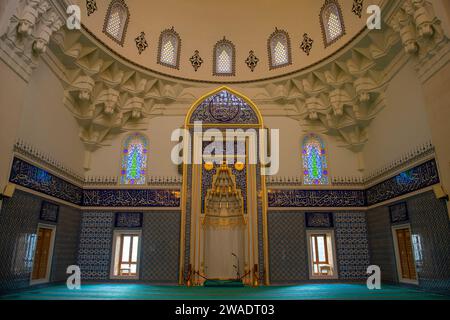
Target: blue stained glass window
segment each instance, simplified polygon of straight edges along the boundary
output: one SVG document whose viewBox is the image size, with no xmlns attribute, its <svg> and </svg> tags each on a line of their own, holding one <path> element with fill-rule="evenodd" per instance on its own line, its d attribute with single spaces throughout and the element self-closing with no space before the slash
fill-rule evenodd
<svg viewBox="0 0 450 320">
<path fill-rule="evenodd" d="M 121 184 L 141 185 L 145 184 L 147 171 L 148 142 L 145 137 L 138 133 L 134 133 L 127 137 L 124 142 L 122 152 L 121 175 Z"/>
<path fill-rule="evenodd" d="M 326 150 L 323 142 L 321 138 L 315 134 L 309 134 L 304 138 L 303 143 L 302 151 L 303 165 L 303 183 L 306 185 L 320 185 L 329 183 L 329 175 L 326 154 Z"/>
</svg>

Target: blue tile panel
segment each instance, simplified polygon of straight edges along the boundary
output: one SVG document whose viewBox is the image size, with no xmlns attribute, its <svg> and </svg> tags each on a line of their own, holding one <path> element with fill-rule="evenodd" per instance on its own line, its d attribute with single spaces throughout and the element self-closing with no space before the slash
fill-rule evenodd
<svg viewBox="0 0 450 320">
<path fill-rule="evenodd" d="M 50 281 L 62 281 L 66 279 L 65 271 L 68 265 L 76 264 L 76 256 L 78 249 L 78 237 L 80 225 L 80 211 L 63 205 L 59 207 L 59 218 L 57 223 L 52 223 L 47 221 L 39 220 L 40 211 L 43 200 L 39 197 L 16 189 L 13 197 L 4 199 L 0 215 L 0 292 L 14 290 L 29 287 L 35 248 L 37 237 L 36 233 L 39 222 L 56 225 L 56 232 L 52 263 Z"/>
<path fill-rule="evenodd" d="M 291 211 L 272 211 L 268 212 L 269 240 L 270 276 L 272 282 L 277 283 L 302 281 L 309 280 L 308 261 L 308 252 L 306 234 L 305 212 Z M 335 231 L 335 243 L 337 263 L 337 267 L 339 279 L 351 280 L 362 279 L 366 278 L 366 271 L 369 264 L 369 253 L 365 212 L 334 212 L 334 228 L 327 228 Z"/>
<path fill-rule="evenodd" d="M 363 207 L 366 205 L 365 200 L 365 194 L 363 190 L 299 190 L 285 189 L 283 190 L 272 190 L 268 195 L 268 203 L 269 207 Z"/>
<path fill-rule="evenodd" d="M 119 212 L 115 214 L 115 227 L 118 228 L 142 228 L 143 215 L 142 212 Z"/>
<path fill-rule="evenodd" d="M 43 221 L 47 221 L 52 223 L 56 223 L 58 221 L 59 209 L 59 205 L 45 201 L 43 201 L 41 206 L 40 215 L 39 219 Z"/>
<path fill-rule="evenodd" d="M 439 183 L 439 177 L 435 159 L 426 162 L 411 169 L 405 171 L 393 177 L 371 187 L 366 190 L 367 202 L 368 206 L 375 204 L 421 189 Z"/>
<path fill-rule="evenodd" d="M 410 224 L 412 236 L 419 240 L 419 245 L 414 245 L 415 263 L 419 281 L 419 287 L 430 290 L 450 292 L 450 224 L 445 200 L 437 200 L 432 190 L 406 199 L 408 209 L 409 221 L 404 222 Z M 382 279 L 386 281 L 398 282 L 395 254 L 388 206 L 382 206 L 368 211 L 368 231 L 371 254 L 371 264 L 379 265 L 381 269 Z"/>
<path fill-rule="evenodd" d="M 112 247 L 113 230 L 114 220 L 114 213 L 110 212 L 84 212 L 82 216 L 81 229 L 79 244 L 78 259 L 78 264 L 81 269 L 82 280 L 104 280 L 109 279 L 110 271 L 110 266 Z"/>
<path fill-rule="evenodd" d="M 397 275 L 393 240 L 392 236 L 389 212 L 389 208 L 386 206 L 381 206 L 367 211 L 366 216 L 367 216 L 368 234 L 369 244 L 370 260 L 371 264 L 378 265 L 381 270 L 381 280 L 384 282 L 397 282 L 398 280 Z"/>
<path fill-rule="evenodd" d="M 36 237 L 37 226 L 41 203 L 40 199 L 36 197 L 21 191 L 16 191 L 13 198 L 3 200 L 0 218 L 0 291 L 6 291 L 28 287 L 29 286 L 32 269 L 32 258 L 34 255 L 34 248 L 30 248 L 32 237 Z"/>
<path fill-rule="evenodd" d="M 180 207 L 180 199 L 172 192 L 180 190 L 152 189 L 82 189 L 46 171 L 18 158 L 14 158 L 10 176 L 10 181 L 21 186 L 79 205 L 94 207 Z M 435 160 L 431 160 L 424 163 L 365 190 L 274 190 L 268 194 L 268 207 L 362 207 L 371 205 L 433 185 L 439 182 L 438 174 Z M 241 176 L 237 182 L 246 180 Z"/>
<path fill-rule="evenodd" d="M 180 247 L 180 234 L 181 212 L 179 211 L 144 212 L 144 221 L 142 231 L 142 238 L 140 272 L 140 279 L 149 282 L 158 282 L 177 283 L 178 279 L 178 274 Z"/>
<path fill-rule="evenodd" d="M 180 198 L 174 195 L 174 191 L 178 191 L 180 190 L 154 189 L 91 189 L 87 190 L 83 190 L 83 206 L 94 207 L 180 207 Z"/>
<path fill-rule="evenodd" d="M 54 175 L 43 169 L 37 167 L 19 158 L 14 158 L 11 170 L 9 181 L 16 184 L 42 193 L 74 204 L 81 205 L 83 193 L 81 188 Z"/>
<path fill-rule="evenodd" d="M 333 226 L 333 214 L 330 212 L 307 212 L 306 215 L 306 227 L 313 228 L 332 228 Z"/>
<path fill-rule="evenodd" d="M 304 212 L 290 211 L 269 211 L 268 216 L 269 258 L 270 281 L 275 283 L 292 282 L 300 281 L 309 279 L 308 266 L 308 259 L 306 239 L 305 216 Z"/>
<path fill-rule="evenodd" d="M 435 160 L 434 159 L 426 162 L 375 185 L 365 190 L 305 190 L 299 189 L 295 190 L 289 189 L 275 189 L 268 193 L 268 207 L 362 207 L 369 206 L 439 183 L 439 178 Z"/>
<path fill-rule="evenodd" d="M 57 225 L 54 249 L 53 254 L 53 259 L 51 275 L 51 281 L 65 281 L 69 275 L 66 272 L 68 266 L 77 264 L 78 247 L 81 225 L 81 214 L 80 210 L 65 206 L 60 206 L 58 223 Z"/>
<path fill-rule="evenodd" d="M 367 232 L 366 214 L 363 212 L 336 212 L 334 215 L 334 225 L 335 237 L 339 275 L 339 279 L 366 279 L 367 277 L 366 271 L 368 266 L 370 265 L 369 246 Z"/>
<path fill-rule="evenodd" d="M 181 213 L 178 211 L 152 211 L 150 212 L 143 212 L 143 216 L 140 263 L 140 280 L 152 282 L 165 282 L 176 283 L 178 279 L 180 228 L 180 221 Z M 113 233 L 115 229 L 121 230 L 125 227 L 114 227 L 115 213 L 109 212 L 84 212 L 82 220 L 78 258 L 78 263 L 82 272 L 82 279 L 89 280 L 106 280 L 110 279 L 110 271 L 112 255 Z"/>
<path fill-rule="evenodd" d="M 419 278 L 419 284 L 422 288 L 450 292 L 450 221 L 448 215 L 447 206 L 445 200 L 441 199 L 437 199 L 432 191 L 408 199 L 407 203 L 411 226 L 411 231 L 413 236 L 417 236 L 420 240 L 420 247 L 417 248 L 416 265 Z"/>
</svg>

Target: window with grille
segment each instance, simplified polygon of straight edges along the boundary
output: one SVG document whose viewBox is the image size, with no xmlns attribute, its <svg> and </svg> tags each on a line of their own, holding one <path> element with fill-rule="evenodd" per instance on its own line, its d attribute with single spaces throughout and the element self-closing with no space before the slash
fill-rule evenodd
<svg viewBox="0 0 450 320">
<path fill-rule="evenodd" d="M 284 30 L 280 30 L 276 29 L 274 33 L 269 37 L 268 43 L 269 57 L 270 65 L 270 69 L 272 69 L 292 64 L 291 63 L 290 42 L 289 35 Z"/>
<path fill-rule="evenodd" d="M 342 13 L 339 4 L 336 0 L 326 0 L 324 5 L 321 10 L 321 26 L 324 37 L 324 41 L 325 47 L 335 42 L 345 34 L 345 29 L 344 27 Z"/>
<path fill-rule="evenodd" d="M 126 31 L 129 19 L 129 13 L 128 8 L 124 0 L 113 0 L 110 4 L 105 18 L 105 22 L 104 26 L 103 31 L 106 35 L 119 44 L 123 46 Z"/>
<path fill-rule="evenodd" d="M 235 49 L 233 44 L 229 41 L 224 38 L 224 39 L 220 41 L 215 45 L 214 50 L 214 70 L 213 75 L 235 75 Z"/>
<path fill-rule="evenodd" d="M 114 237 L 113 257 L 112 276 L 116 277 L 137 278 L 139 269 L 139 255 L 140 245 L 141 231 L 125 231 L 121 232 L 115 232 Z"/>
<path fill-rule="evenodd" d="M 159 40 L 158 59 L 159 64 L 178 69 L 179 67 L 180 44 L 181 42 L 180 38 L 177 32 L 176 32 L 172 26 L 172 29 L 168 29 L 163 31 L 160 36 Z"/>
<path fill-rule="evenodd" d="M 310 278 L 333 278 L 337 276 L 336 271 L 336 267 L 334 243 L 334 236 L 331 230 L 316 231 L 308 230 L 307 235 L 309 248 L 308 249 L 310 269 Z"/>
</svg>

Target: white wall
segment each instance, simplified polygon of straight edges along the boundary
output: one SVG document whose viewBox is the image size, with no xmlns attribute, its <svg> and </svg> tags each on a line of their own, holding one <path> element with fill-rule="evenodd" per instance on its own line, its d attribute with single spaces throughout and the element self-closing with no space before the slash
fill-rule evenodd
<svg viewBox="0 0 450 320">
<path fill-rule="evenodd" d="M 387 105 L 377 116 L 370 125 L 369 132 L 369 140 L 363 151 L 366 169 L 366 173 L 376 169 L 398 158 L 418 145 L 431 139 L 431 135 L 426 113 L 423 90 L 415 72 L 410 64 L 407 64 L 390 82 L 386 93 Z"/>
<path fill-rule="evenodd" d="M 0 193 L 2 193 L 3 189 L 9 178 L 10 168 L 12 157 L 13 148 L 17 135 L 21 114 L 23 102 L 23 96 L 26 89 L 26 82 L 22 79 L 0 60 Z"/>
<path fill-rule="evenodd" d="M 150 176 L 174 176 L 178 175 L 177 166 L 173 164 L 170 157 L 172 148 L 176 143 L 170 141 L 170 137 L 173 130 L 181 127 L 184 122 L 184 116 L 173 117 L 165 116 L 164 118 L 158 117 L 150 120 L 148 129 L 144 133 L 149 139 L 149 150 L 148 167 Z M 301 149 L 301 142 L 304 135 L 298 122 L 289 118 L 283 117 L 264 117 L 266 127 L 273 129 L 280 129 L 280 167 L 278 175 L 285 177 L 298 177 L 302 175 Z M 87 175 L 94 176 L 117 176 L 120 170 L 121 148 L 122 141 L 130 133 L 125 133 L 114 137 L 110 146 L 103 147 L 97 150 L 92 154 L 91 163 L 91 170 L 87 171 Z M 356 155 L 344 148 L 338 147 L 334 138 L 322 136 L 329 151 L 329 164 L 330 174 L 336 176 L 354 176 L 360 174 L 357 170 L 357 164 Z"/>
<path fill-rule="evenodd" d="M 79 137 L 79 128 L 74 117 L 63 104 L 63 88 L 58 79 L 42 60 L 38 69 L 34 72 L 26 91 L 19 129 L 18 132 L 18 137 L 29 143 L 42 152 L 49 154 L 55 159 L 59 161 L 66 166 L 83 174 L 83 167 L 84 147 Z"/>
<path fill-rule="evenodd" d="M 305 134 L 300 126 L 298 121 L 285 117 L 264 117 L 264 123 L 269 129 L 280 129 L 280 168 L 277 176 L 286 177 L 297 177 L 302 176 L 302 141 Z M 333 137 L 325 135 L 320 135 L 324 141 L 328 156 L 328 161 L 330 176 L 357 176 L 361 174 L 357 169 L 357 159 L 356 154 L 344 148 L 338 146 L 338 141 Z"/>
<path fill-rule="evenodd" d="M 171 176 L 173 177 L 178 175 L 178 167 L 171 162 L 171 150 L 176 143 L 170 141 L 171 135 L 173 130 L 181 127 L 184 123 L 184 117 L 175 117 L 165 116 L 164 118 L 158 117 L 149 120 L 148 130 L 140 132 L 146 135 L 149 141 L 148 162 L 148 175 L 153 176 Z M 89 176 L 118 176 L 120 173 L 122 143 L 124 139 L 131 132 L 126 132 L 114 137 L 108 146 L 102 147 L 92 153 L 91 162 L 91 169 L 85 173 Z"/>
</svg>

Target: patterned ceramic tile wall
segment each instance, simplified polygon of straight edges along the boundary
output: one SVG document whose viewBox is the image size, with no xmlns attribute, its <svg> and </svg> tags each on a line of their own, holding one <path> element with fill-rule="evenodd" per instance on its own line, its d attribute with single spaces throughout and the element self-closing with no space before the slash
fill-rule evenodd
<svg viewBox="0 0 450 320">
<path fill-rule="evenodd" d="M 29 287 L 35 246 L 38 222 L 56 225 L 56 234 L 51 268 L 50 281 L 62 281 L 66 279 L 65 271 L 68 265 L 75 264 L 78 244 L 78 237 L 80 225 L 80 212 L 73 208 L 61 205 L 59 209 L 59 218 L 57 223 L 50 223 L 46 221 L 39 221 L 39 215 L 43 199 L 37 196 L 18 190 L 14 194 L 13 198 L 4 200 L 0 216 L 0 291 L 7 291 Z"/>
<path fill-rule="evenodd" d="M 166 282 L 177 283 L 178 278 L 180 231 L 180 223 L 181 213 L 178 211 L 153 211 L 149 212 L 144 212 L 144 220 L 142 232 L 142 249 L 140 269 L 140 276 L 141 280 L 153 282 Z"/>
<path fill-rule="evenodd" d="M 77 262 L 78 247 L 79 241 L 79 236 L 81 224 L 81 212 L 78 210 L 70 207 L 60 206 L 59 213 L 54 249 L 52 270 L 51 279 L 53 281 L 65 281 L 68 276 L 66 272 L 68 265 L 75 265 Z"/>
<path fill-rule="evenodd" d="M 29 252 L 30 242 L 31 236 L 36 235 L 37 226 L 41 203 L 40 199 L 24 192 L 17 190 L 12 198 L 8 199 L 4 199 L 0 216 L 0 292 L 28 287 L 29 285 L 32 268 L 32 259 L 26 258 L 32 256 L 34 252 Z"/>
<path fill-rule="evenodd" d="M 82 279 L 91 280 L 100 280 L 109 279 L 110 269 L 110 261 L 112 242 L 114 215 L 112 212 L 84 212 L 82 216 L 81 230 L 79 243 L 78 264 L 81 267 Z"/>
<path fill-rule="evenodd" d="M 335 237 L 337 253 L 337 260 L 340 279 L 363 279 L 367 278 L 366 271 L 369 264 L 369 248 L 368 243 L 366 217 L 364 212 L 338 212 L 334 214 Z"/>
<path fill-rule="evenodd" d="M 417 273 L 419 278 L 419 286 L 425 289 L 450 292 L 450 228 L 445 201 L 436 199 L 432 191 L 417 195 L 406 200 L 412 236 L 419 236 L 420 241 L 420 245 L 415 252 Z M 371 264 L 376 264 L 380 266 L 383 280 L 388 281 L 398 282 L 394 248 L 388 206 L 383 206 L 368 211 L 368 225 L 371 253 Z"/>
<path fill-rule="evenodd" d="M 409 199 L 407 203 L 410 220 L 412 235 L 419 236 L 421 244 L 421 249 L 419 255 L 422 256 L 421 262 L 417 260 L 417 269 L 419 277 L 419 284 L 423 289 L 441 290 L 450 292 L 450 222 L 448 216 L 445 200 L 438 200 L 432 191 L 415 196 Z"/>
<path fill-rule="evenodd" d="M 282 211 L 278 212 L 270 211 L 268 215 L 269 257 L 270 263 L 270 279 L 272 283 L 292 282 L 304 280 L 308 280 L 308 273 L 307 254 L 306 239 L 305 216 L 303 212 Z"/>
<path fill-rule="evenodd" d="M 381 278 L 383 282 L 397 282 L 398 280 L 396 269 L 396 265 L 393 240 L 391 230 L 389 211 L 388 206 L 378 207 L 367 211 L 366 215 L 367 217 L 370 259 L 370 263 L 379 266 L 381 270 Z"/>
</svg>

